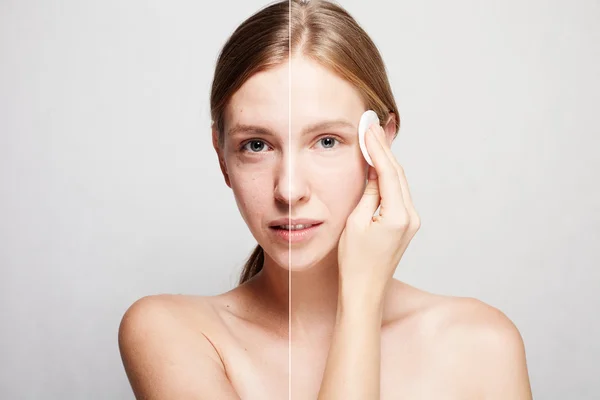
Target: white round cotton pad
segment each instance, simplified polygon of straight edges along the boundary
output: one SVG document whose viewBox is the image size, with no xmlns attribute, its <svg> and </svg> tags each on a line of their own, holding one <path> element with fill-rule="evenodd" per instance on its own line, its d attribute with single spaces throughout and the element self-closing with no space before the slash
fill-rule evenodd
<svg viewBox="0 0 600 400">
<path fill-rule="evenodd" d="M 362 114 L 359 124 L 358 130 L 359 144 L 362 153 L 364 157 L 368 164 L 374 167 L 371 159 L 367 151 L 365 140 L 365 134 L 367 130 L 372 124 L 377 123 L 379 126 L 379 120 L 377 114 L 372 110 L 368 110 Z"/>
</svg>

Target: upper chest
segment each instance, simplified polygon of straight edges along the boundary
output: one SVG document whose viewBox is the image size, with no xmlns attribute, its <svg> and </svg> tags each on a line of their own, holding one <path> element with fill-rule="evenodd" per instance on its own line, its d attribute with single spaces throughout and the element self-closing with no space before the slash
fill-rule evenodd
<svg viewBox="0 0 600 400">
<path fill-rule="evenodd" d="M 291 394 L 293 399 L 316 399 L 320 387 L 328 356 L 328 344 L 309 346 L 290 345 L 288 341 L 274 340 L 251 330 L 240 330 L 236 336 L 229 338 L 229 342 L 220 344 L 229 379 L 242 399 L 289 399 Z M 425 339 L 408 334 L 399 327 L 392 326 L 382 330 L 380 375 L 382 400 L 403 399 L 466 399 L 463 389 L 454 382 L 451 366 L 443 361 L 443 354 L 433 354 Z"/>
</svg>

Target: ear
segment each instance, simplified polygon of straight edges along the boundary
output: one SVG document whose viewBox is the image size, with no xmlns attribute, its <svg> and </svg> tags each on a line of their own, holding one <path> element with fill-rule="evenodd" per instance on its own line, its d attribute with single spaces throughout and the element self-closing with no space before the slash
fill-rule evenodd
<svg viewBox="0 0 600 400">
<path fill-rule="evenodd" d="M 222 150 L 219 146 L 218 140 L 219 136 L 219 133 L 216 127 L 216 124 L 212 123 L 212 139 L 213 147 L 216 151 L 219 162 L 220 168 L 223 174 L 227 186 L 231 188 L 231 184 L 227 170 L 227 167 L 222 154 Z"/>
<path fill-rule="evenodd" d="M 383 127 L 388 145 L 392 146 L 391 145 L 396 133 L 397 116 L 392 112 L 389 112 L 388 115 L 387 121 L 385 123 Z"/>
</svg>

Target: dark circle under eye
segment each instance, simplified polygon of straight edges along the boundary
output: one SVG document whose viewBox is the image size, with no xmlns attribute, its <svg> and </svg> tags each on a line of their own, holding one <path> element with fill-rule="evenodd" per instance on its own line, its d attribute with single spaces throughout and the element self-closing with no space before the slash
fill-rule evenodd
<svg viewBox="0 0 600 400">
<path fill-rule="evenodd" d="M 321 141 L 325 148 L 332 148 L 335 143 L 335 139 L 330 137 L 329 137 L 321 139 Z"/>
</svg>

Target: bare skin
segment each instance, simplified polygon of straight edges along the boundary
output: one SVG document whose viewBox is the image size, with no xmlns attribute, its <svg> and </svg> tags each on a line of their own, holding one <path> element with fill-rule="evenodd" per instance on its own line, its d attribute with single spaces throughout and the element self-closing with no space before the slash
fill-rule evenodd
<svg viewBox="0 0 600 400">
<path fill-rule="evenodd" d="M 366 107 L 353 86 L 321 66 L 301 57 L 292 60 L 295 79 L 289 87 L 287 64 L 252 76 L 231 99 L 225 129 L 238 125 L 263 125 L 271 134 L 252 132 L 226 135 L 224 148 L 216 147 L 226 184 L 233 190 L 240 212 L 255 238 L 265 250 L 264 270 L 241 286 L 218 296 L 149 296 L 138 301 L 125 312 L 119 331 L 119 343 L 124 365 L 137 399 L 290 399 L 384 399 L 471 399 L 510 400 L 531 398 L 523 342 L 516 327 L 501 312 L 477 300 L 433 295 L 391 278 L 410 237 L 398 241 L 389 235 L 395 230 L 356 229 L 356 220 L 348 226 L 348 215 L 363 204 L 365 221 L 369 222 L 378 204 L 358 201 L 372 195 L 364 186 L 366 164 L 357 145 L 356 126 L 301 131 L 317 122 L 333 118 L 356 122 Z M 366 144 L 381 177 L 381 203 L 385 216 L 401 215 L 399 206 L 410 205 L 407 183 L 402 182 L 403 203 L 397 177 L 405 177 L 388 149 L 394 135 L 392 119 L 379 128 L 379 139 L 367 134 Z M 292 248 L 292 264 L 288 263 L 289 243 L 278 240 L 267 223 L 287 215 L 290 207 L 294 218 L 307 217 L 322 221 L 315 238 Z M 290 90 L 294 106 L 290 116 L 286 99 Z M 337 137 L 333 147 L 325 146 L 324 137 Z M 249 138 L 265 146 L 247 148 Z M 293 290 L 287 289 L 290 273 Z M 218 134 L 213 130 L 213 144 Z"/>
<path fill-rule="evenodd" d="M 130 308 L 121 327 L 120 342 L 124 364 L 138 399 L 168 398 L 176 394 L 176 387 L 187 387 L 191 394 L 196 386 L 226 387 L 242 399 L 289 399 L 289 345 L 287 320 L 264 312 L 265 307 L 256 291 L 260 286 L 259 279 L 254 279 L 228 292 L 217 296 L 160 295 L 143 298 Z M 479 390 L 493 380 L 500 387 L 503 381 L 516 379 L 529 387 L 522 341 L 514 325 L 498 310 L 474 299 L 442 296 L 425 292 L 395 279 L 385 300 L 381 333 L 381 399 L 479 399 L 488 398 Z M 333 329 L 332 321 L 323 321 L 322 336 L 292 340 L 292 399 L 315 399 L 319 390 L 330 341 L 328 331 Z M 210 358 L 212 368 L 217 371 L 212 378 L 204 372 L 207 365 L 189 363 L 192 358 Z M 169 375 L 164 368 L 168 365 L 189 366 L 188 373 L 183 377 L 174 366 Z M 178 398 L 200 398 L 182 392 Z M 135 351 L 136 346 L 144 347 L 146 356 Z M 131 334 L 132 326 L 136 326 L 139 334 Z M 164 376 L 160 379 L 152 379 L 153 374 Z M 507 364 L 519 367 L 508 369 Z"/>
</svg>

